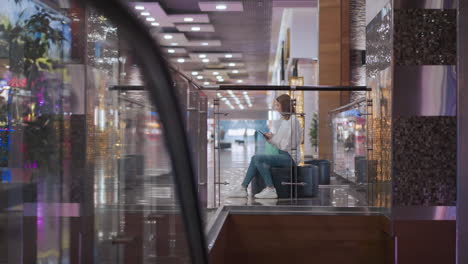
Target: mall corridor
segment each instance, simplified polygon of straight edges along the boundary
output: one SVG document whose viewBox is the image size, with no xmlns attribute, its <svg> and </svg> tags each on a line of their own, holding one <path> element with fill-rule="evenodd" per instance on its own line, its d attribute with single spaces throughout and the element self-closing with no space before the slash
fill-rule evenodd
<svg viewBox="0 0 468 264">
<path fill-rule="evenodd" d="M 468 0 L 35 0 L 0 0 L 0 264 L 92 264 L 207 263 L 442 264 L 468 264 L 468 48 Z"/>
</svg>

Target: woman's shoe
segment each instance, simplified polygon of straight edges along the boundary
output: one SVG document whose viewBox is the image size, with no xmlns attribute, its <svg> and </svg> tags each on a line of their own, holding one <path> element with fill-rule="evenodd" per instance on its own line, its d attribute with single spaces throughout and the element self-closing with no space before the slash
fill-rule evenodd
<svg viewBox="0 0 468 264">
<path fill-rule="evenodd" d="M 260 199 L 277 199 L 278 197 L 275 188 L 265 188 L 264 190 L 254 196 L 255 198 Z"/>
<path fill-rule="evenodd" d="M 245 187 L 241 186 L 238 187 L 232 191 L 227 195 L 230 198 L 244 198 L 248 196 L 247 189 Z"/>
</svg>

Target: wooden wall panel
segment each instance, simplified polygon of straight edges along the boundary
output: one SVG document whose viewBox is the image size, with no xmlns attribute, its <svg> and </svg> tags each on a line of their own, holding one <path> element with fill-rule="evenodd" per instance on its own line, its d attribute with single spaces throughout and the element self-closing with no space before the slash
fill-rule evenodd
<svg viewBox="0 0 468 264">
<path fill-rule="evenodd" d="M 321 0 L 319 4 L 319 85 L 349 85 L 350 81 L 350 45 L 349 36 L 350 32 L 349 23 L 349 0 Z M 328 114 L 332 110 L 349 102 L 349 93 L 333 92 L 319 92 L 319 158 L 331 160 L 333 151 L 332 150 L 333 142 L 332 131 Z"/>
<path fill-rule="evenodd" d="M 393 252 L 392 241 L 385 231 L 387 219 L 381 216 L 308 216 L 286 215 L 230 215 L 220 236 L 210 254 L 211 263 L 325 263 L 329 264 L 338 263 L 356 264 L 377 263 L 391 263 L 391 256 Z"/>
<path fill-rule="evenodd" d="M 397 251 L 396 255 L 398 259 L 396 263 L 401 264 L 411 264 L 415 263 L 436 264 L 440 263 L 449 264 L 456 264 L 456 221 L 408 221 L 396 220 L 394 223 L 394 230 L 397 241 Z"/>
<path fill-rule="evenodd" d="M 339 85 L 341 80 L 341 0 L 321 0 L 319 4 L 319 85 Z"/>
</svg>

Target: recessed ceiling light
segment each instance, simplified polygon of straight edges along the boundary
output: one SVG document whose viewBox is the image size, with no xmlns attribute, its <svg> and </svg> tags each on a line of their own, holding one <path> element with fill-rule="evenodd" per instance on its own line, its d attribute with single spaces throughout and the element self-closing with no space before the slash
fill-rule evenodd
<svg viewBox="0 0 468 264">
<path fill-rule="evenodd" d="M 233 69 L 232 73 L 236 74 L 240 72 L 238 70 L 234 70 Z"/>
<path fill-rule="evenodd" d="M 145 9 L 144 6 L 140 6 L 139 5 L 135 6 L 135 9 L 138 10 L 144 10 Z"/>
<path fill-rule="evenodd" d="M 173 39 L 173 36 L 171 35 L 164 35 L 164 39 Z"/>
<path fill-rule="evenodd" d="M 184 22 L 192 22 L 195 20 L 191 17 L 185 17 L 184 20 Z"/>
<path fill-rule="evenodd" d="M 155 20 L 155 18 L 151 17 L 147 17 L 146 20 L 150 22 L 154 22 Z"/>
<path fill-rule="evenodd" d="M 144 16 L 148 16 L 151 14 L 148 12 L 141 12 L 141 15 Z"/>
<path fill-rule="evenodd" d="M 234 56 L 231 54 L 226 54 L 225 57 L 227 58 L 231 58 Z"/>
<path fill-rule="evenodd" d="M 213 72 L 213 75 L 219 75 L 219 72 Z"/>
<path fill-rule="evenodd" d="M 224 79 L 218 79 L 219 82 L 224 82 Z"/>
<path fill-rule="evenodd" d="M 192 73 L 193 77 L 194 76 L 198 75 L 198 72 L 194 71 Z"/>
<path fill-rule="evenodd" d="M 201 27 L 192 27 L 191 30 L 194 31 L 200 31 L 201 29 Z"/>
<path fill-rule="evenodd" d="M 224 78 L 220 75 L 216 76 L 217 79 L 222 79 Z"/>
<path fill-rule="evenodd" d="M 157 22 L 152 22 L 151 25 L 156 27 L 161 25 Z"/>
<path fill-rule="evenodd" d="M 221 93 L 217 93 L 217 95 L 219 98 L 223 98 L 222 97 Z"/>
<path fill-rule="evenodd" d="M 182 63 L 186 62 L 185 61 L 185 59 L 181 58 L 180 57 L 177 61 L 177 62 Z"/>
<path fill-rule="evenodd" d="M 202 62 L 207 63 L 211 61 L 208 59 L 203 59 Z"/>
<path fill-rule="evenodd" d="M 180 44 L 176 43 L 171 43 L 171 46 L 178 46 Z"/>
<path fill-rule="evenodd" d="M 168 53 L 175 53 L 175 50 L 174 49 L 170 49 L 169 48 Z"/>
<path fill-rule="evenodd" d="M 209 85 L 211 83 L 207 82 L 204 82 L 204 85 Z"/>
<path fill-rule="evenodd" d="M 246 91 L 244 91 L 243 94 L 246 95 L 249 93 Z"/>
<path fill-rule="evenodd" d="M 205 58 L 208 57 L 204 54 L 201 54 L 200 53 L 199 58 Z"/>
<path fill-rule="evenodd" d="M 197 79 L 201 80 L 202 78 L 203 80 L 203 76 L 197 76 Z"/>
<path fill-rule="evenodd" d="M 208 44 L 210 43 L 204 42 L 200 45 L 206 46 L 210 45 Z"/>
<path fill-rule="evenodd" d="M 237 80 L 237 83 L 243 83 L 243 80 Z"/>
<path fill-rule="evenodd" d="M 227 64 L 231 67 L 233 67 L 237 65 L 234 63 L 231 63 Z"/>
<path fill-rule="evenodd" d="M 216 9 L 219 10 L 226 10 L 227 8 L 228 7 L 224 4 L 218 4 L 217 6 L 216 4 Z"/>
</svg>

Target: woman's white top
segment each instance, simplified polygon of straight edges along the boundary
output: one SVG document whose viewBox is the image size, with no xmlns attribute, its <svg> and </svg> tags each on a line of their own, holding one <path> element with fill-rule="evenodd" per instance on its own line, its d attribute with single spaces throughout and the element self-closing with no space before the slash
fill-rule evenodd
<svg viewBox="0 0 468 264">
<path fill-rule="evenodd" d="M 302 140 L 302 128 L 296 116 L 292 115 L 289 120 L 282 118 L 280 125 L 277 131 L 269 141 L 270 145 L 271 144 L 280 150 L 288 152 L 294 160 L 296 164 L 299 164 L 302 160 L 301 150 L 300 147 Z"/>
</svg>

